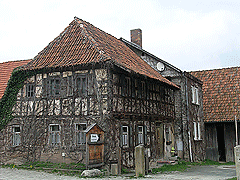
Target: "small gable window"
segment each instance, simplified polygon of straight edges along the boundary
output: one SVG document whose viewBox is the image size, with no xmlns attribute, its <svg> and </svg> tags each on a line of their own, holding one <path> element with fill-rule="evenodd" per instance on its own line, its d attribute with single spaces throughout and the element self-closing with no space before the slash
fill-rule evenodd
<svg viewBox="0 0 240 180">
<path fill-rule="evenodd" d="M 197 87 L 191 86 L 192 92 L 192 102 L 193 104 L 197 104 L 198 106 L 199 102 L 199 92 Z"/>
<path fill-rule="evenodd" d="M 33 84 L 30 84 L 26 85 L 26 96 L 29 97 L 33 97 L 34 95 L 34 85 Z"/>
<path fill-rule="evenodd" d="M 12 129 L 12 145 L 15 146 L 19 146 L 21 142 L 21 130 L 19 125 L 15 125 L 17 126 L 13 126 Z"/>
<path fill-rule="evenodd" d="M 85 131 L 87 126 L 87 124 L 80 123 L 82 124 L 76 124 L 76 140 L 77 142 L 75 143 L 80 144 L 85 144 L 86 142 L 86 135 Z"/>
<path fill-rule="evenodd" d="M 60 125 L 50 125 L 49 128 L 49 144 L 52 145 L 56 145 L 60 144 Z"/>
</svg>

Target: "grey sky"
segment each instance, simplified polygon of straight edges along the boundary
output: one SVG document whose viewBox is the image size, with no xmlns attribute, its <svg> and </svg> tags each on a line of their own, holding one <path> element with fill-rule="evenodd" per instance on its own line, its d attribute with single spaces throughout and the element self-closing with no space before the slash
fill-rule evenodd
<svg viewBox="0 0 240 180">
<path fill-rule="evenodd" d="M 122 37 L 130 41 L 130 29 L 141 28 L 143 32 L 143 48 L 149 52 L 179 68 L 186 71 L 193 70 L 211 69 L 234 66 L 239 66 L 240 62 L 239 58 L 240 54 L 239 48 L 240 36 L 240 1 L 234 0 L 227 0 L 221 1 L 213 0 L 189 1 L 183 0 L 184 1 L 137 0 L 123 0 L 119 1 L 109 0 L 75 0 L 60 0 L 56 1 L 50 0 L 33 1 L 27 0 L 16 1 L 6 0 L 0 0 L 0 20 L 1 24 L 0 35 L 0 62 L 33 58 L 40 51 L 51 41 L 63 31 L 73 19 L 76 16 L 90 23 L 117 38 Z"/>
</svg>

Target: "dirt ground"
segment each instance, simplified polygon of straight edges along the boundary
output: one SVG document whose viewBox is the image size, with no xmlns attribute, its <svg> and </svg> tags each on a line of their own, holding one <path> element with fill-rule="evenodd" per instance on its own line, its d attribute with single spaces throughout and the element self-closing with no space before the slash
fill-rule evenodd
<svg viewBox="0 0 240 180">
<path fill-rule="evenodd" d="M 219 180 L 229 179 L 237 176 L 236 175 L 235 166 L 233 165 L 224 165 L 220 166 L 194 166 L 188 169 L 187 171 L 183 172 L 174 172 L 161 174 L 147 175 L 146 174 L 145 178 L 140 178 L 145 180 L 149 179 L 174 180 Z M 60 176 L 60 175 L 34 171 L 28 170 L 22 170 L 7 168 L 0 168 L 0 180 L 23 180 L 21 179 L 28 180 L 78 180 L 82 178 L 68 176 Z M 99 178 L 90 178 L 91 180 L 96 179 L 103 179 L 107 180 L 109 179 L 118 180 L 122 180 L 129 179 L 135 174 L 128 174 L 126 175 L 113 177 Z"/>
</svg>

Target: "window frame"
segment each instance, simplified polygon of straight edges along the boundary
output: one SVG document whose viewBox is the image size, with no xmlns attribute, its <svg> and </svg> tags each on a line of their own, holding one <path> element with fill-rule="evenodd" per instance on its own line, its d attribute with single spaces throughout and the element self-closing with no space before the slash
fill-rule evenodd
<svg viewBox="0 0 240 180">
<path fill-rule="evenodd" d="M 76 123 L 75 126 L 75 130 L 76 134 L 75 132 L 76 136 L 76 145 L 82 145 L 86 144 L 86 134 L 85 130 L 87 129 L 87 123 Z M 85 125 L 85 129 L 81 130 L 78 129 L 79 124 L 80 125 Z M 82 138 L 83 140 L 81 143 Z M 83 139 L 82 137 L 83 135 Z"/>
<path fill-rule="evenodd" d="M 197 87 L 193 86 L 191 86 L 192 94 L 192 103 L 198 105 L 199 105 L 199 91 Z"/>
<path fill-rule="evenodd" d="M 201 129 L 201 123 L 198 121 L 194 121 L 193 124 L 194 136 L 194 140 L 197 141 L 202 140 Z"/>
<path fill-rule="evenodd" d="M 122 135 L 121 133 L 122 139 L 122 146 L 126 148 L 127 147 L 129 147 L 129 126 L 125 125 L 122 125 Z M 127 131 L 125 132 L 124 133 L 124 128 L 127 128 Z"/>
<path fill-rule="evenodd" d="M 145 135 L 144 130 L 144 126 L 142 125 L 138 125 L 137 128 L 137 143 L 140 144 L 144 144 L 144 137 Z M 142 129 L 142 132 L 139 131 L 139 127 L 143 128 Z"/>
<path fill-rule="evenodd" d="M 20 146 L 22 142 L 21 139 L 21 126 L 19 125 L 13 125 L 12 128 L 12 146 Z M 19 128 L 19 132 L 17 132 L 13 129 L 18 128 Z M 17 142 L 16 138 L 17 140 L 17 137 L 19 142 Z"/>
<path fill-rule="evenodd" d="M 75 81 L 75 85 L 77 94 L 80 96 L 83 96 L 81 95 L 85 96 L 87 95 L 88 87 L 88 79 L 86 74 L 79 74 L 81 75 L 77 75 Z M 79 86 L 78 79 L 80 79 L 80 84 Z M 83 83 L 83 79 L 85 79 L 85 83 Z M 85 84 L 85 88 L 83 88 L 83 84 Z"/>
<path fill-rule="evenodd" d="M 47 79 L 47 96 L 52 96 L 56 97 L 61 95 L 61 81 L 60 77 L 53 77 L 55 78 L 51 78 Z M 59 81 L 59 84 L 56 83 L 56 81 Z M 58 94 L 57 92 L 58 90 Z"/>
<path fill-rule="evenodd" d="M 29 98 L 34 96 L 35 92 L 35 85 L 31 83 L 32 84 L 27 84 L 26 87 L 26 97 L 28 97 Z"/>
<path fill-rule="evenodd" d="M 49 145 L 54 146 L 56 146 L 61 144 L 61 132 L 60 134 L 61 130 L 61 126 L 58 124 L 49 124 Z M 54 126 L 58 126 L 59 128 L 59 130 L 57 131 L 52 131 L 51 128 L 52 127 Z M 58 143 L 56 139 L 58 138 Z M 53 138 L 50 137 L 55 137 Z M 53 140 L 53 139 L 54 139 L 54 143 Z"/>
</svg>

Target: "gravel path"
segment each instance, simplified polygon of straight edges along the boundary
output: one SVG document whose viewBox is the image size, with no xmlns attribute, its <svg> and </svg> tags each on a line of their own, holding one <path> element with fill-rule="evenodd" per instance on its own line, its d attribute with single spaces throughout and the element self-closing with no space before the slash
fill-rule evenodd
<svg viewBox="0 0 240 180">
<path fill-rule="evenodd" d="M 150 179 L 173 180 L 223 180 L 231 178 L 236 177 L 236 175 L 235 166 L 227 166 L 221 165 L 223 166 L 195 166 L 191 168 L 190 168 L 185 172 L 176 172 L 165 174 L 148 175 L 143 179 L 146 180 Z M 43 172 L 40 171 L 40 172 L 28 170 L 22 170 L 7 168 L 0 168 L 0 180 L 76 180 L 85 179 L 87 178 L 82 178 L 67 176 L 60 176 L 60 175 Z M 122 180 L 129 179 L 129 173 L 125 176 L 110 177 L 104 178 L 90 178 L 91 180 L 96 179 L 103 179 L 107 180 L 109 179 L 118 180 Z"/>
</svg>

